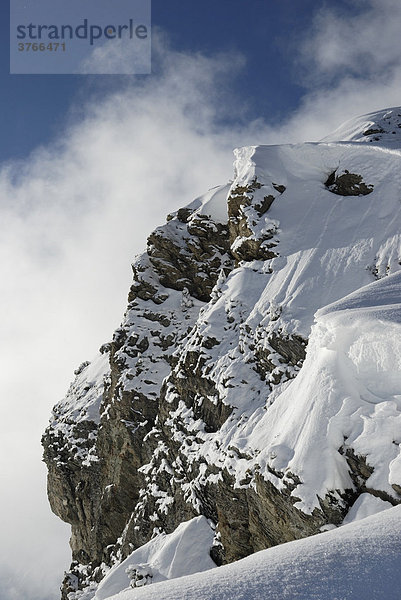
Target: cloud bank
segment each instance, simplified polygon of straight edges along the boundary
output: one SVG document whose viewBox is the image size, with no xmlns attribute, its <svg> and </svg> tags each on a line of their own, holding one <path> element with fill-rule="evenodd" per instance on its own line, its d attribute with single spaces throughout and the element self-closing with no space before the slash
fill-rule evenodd
<svg viewBox="0 0 401 600">
<path fill-rule="evenodd" d="M 0 425 L 1 497 L 0 600 L 53 600 L 58 597 L 57 587 L 70 560 L 67 546 L 68 528 L 52 517 L 45 496 L 45 471 L 41 463 L 40 437 L 54 403 L 64 395 L 74 370 L 81 361 L 91 358 L 102 343 L 108 341 L 123 312 L 131 277 L 129 262 L 145 246 L 147 235 L 164 217 L 210 187 L 224 182 L 232 176 L 232 147 L 247 144 L 295 142 L 320 139 L 350 116 L 401 103 L 401 40 L 395 26 L 401 16 L 401 7 L 395 1 L 354 1 L 354 16 L 327 8 L 318 12 L 309 32 L 298 44 L 297 70 L 306 90 L 300 107 L 280 123 L 267 123 L 259 119 L 247 121 L 242 107 L 245 95 L 234 99 L 229 86 L 245 60 L 236 54 L 214 57 L 175 52 L 162 40 L 156 43 L 156 74 L 149 78 L 137 78 L 133 85 L 122 84 L 116 93 L 91 94 L 80 115 L 51 146 L 37 149 L 27 160 L 3 165 L 0 172 L 0 280 L 2 284 L 0 299 L 1 415 Z"/>
<path fill-rule="evenodd" d="M 129 260 L 145 247 L 147 234 L 172 210 L 177 209 L 210 186 L 226 181 L 231 175 L 232 132 L 215 132 L 213 125 L 219 105 L 214 106 L 216 80 L 234 68 L 224 57 L 209 61 L 202 57 L 167 54 L 160 75 L 145 82 L 88 103 L 83 115 L 52 147 L 38 149 L 28 160 L 3 166 L 0 175 L 0 217 L 2 225 L 0 239 L 0 279 L 2 283 L 0 306 L 2 417 L 0 421 L 1 499 L 0 600 L 57 598 L 63 568 L 69 566 L 68 529 L 50 514 L 45 495 L 45 472 L 41 462 L 40 436 L 47 423 L 52 405 L 64 395 L 74 370 L 82 360 L 91 359 L 102 342 L 109 341 L 124 311 L 131 277 Z"/>
</svg>

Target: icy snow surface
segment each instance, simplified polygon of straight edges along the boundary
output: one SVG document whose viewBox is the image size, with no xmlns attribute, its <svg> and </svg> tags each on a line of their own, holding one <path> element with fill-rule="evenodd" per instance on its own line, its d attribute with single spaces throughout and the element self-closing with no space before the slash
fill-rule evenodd
<svg viewBox="0 0 401 600">
<path fill-rule="evenodd" d="M 310 538 L 288 543 L 260 552 L 234 563 L 208 572 L 154 585 L 138 590 L 124 591 L 112 597 L 113 600 L 377 600 L 381 599 L 392 600 L 400 597 L 401 581 L 401 549 L 400 545 L 401 531 L 401 507 L 396 507 L 357 522 Z"/>
</svg>

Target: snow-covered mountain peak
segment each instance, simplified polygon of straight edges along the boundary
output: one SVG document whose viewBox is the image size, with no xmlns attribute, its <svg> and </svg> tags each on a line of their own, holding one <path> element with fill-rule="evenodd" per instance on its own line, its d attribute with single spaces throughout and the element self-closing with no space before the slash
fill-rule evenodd
<svg viewBox="0 0 401 600">
<path fill-rule="evenodd" d="M 401 107 L 392 107 L 353 118 L 343 124 L 332 133 L 322 139 L 323 142 L 352 141 L 394 146 L 401 146 Z"/>
<path fill-rule="evenodd" d="M 400 341 L 401 322 L 401 150 L 396 141 L 401 130 L 401 109 L 389 109 L 352 120 L 323 142 L 273 146 L 250 146 L 235 150 L 234 181 L 212 189 L 174 213 L 149 236 L 147 250 L 133 262 L 133 278 L 123 322 L 93 362 L 81 365 L 65 400 L 59 403 L 44 437 L 45 457 L 49 470 L 49 493 L 53 511 L 72 525 L 73 562 L 63 587 L 63 600 L 92 600 L 98 583 L 110 568 L 126 572 L 117 566 L 131 555 L 138 583 L 156 581 L 156 556 L 169 535 L 168 552 L 180 542 L 183 521 L 204 529 L 211 557 L 216 564 L 228 563 L 270 546 L 304 537 L 401 502 L 401 348 Z"/>
</svg>

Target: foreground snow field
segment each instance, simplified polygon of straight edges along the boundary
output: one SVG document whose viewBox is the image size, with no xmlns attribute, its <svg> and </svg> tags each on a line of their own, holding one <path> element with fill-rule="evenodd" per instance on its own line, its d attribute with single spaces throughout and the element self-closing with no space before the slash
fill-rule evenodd
<svg viewBox="0 0 401 600">
<path fill-rule="evenodd" d="M 265 550 L 232 564 L 203 573 L 157 584 L 138 590 L 127 590 L 109 598 L 113 600 L 398 600 L 401 596 L 401 507 L 395 507 L 381 513 L 325 533 Z"/>
</svg>

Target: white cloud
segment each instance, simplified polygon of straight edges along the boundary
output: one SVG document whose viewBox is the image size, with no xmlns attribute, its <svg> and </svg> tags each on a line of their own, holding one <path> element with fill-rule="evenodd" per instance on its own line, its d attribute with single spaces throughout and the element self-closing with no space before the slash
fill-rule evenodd
<svg viewBox="0 0 401 600">
<path fill-rule="evenodd" d="M 0 173 L 0 280 L 3 286 L 0 301 L 1 414 L 0 427 L 1 490 L 0 505 L 2 540 L 0 551 L 1 600 L 57 597 L 56 587 L 69 563 L 66 528 L 51 516 L 45 496 L 45 473 L 41 461 L 40 436 L 47 423 L 52 405 L 62 397 L 76 367 L 81 361 L 92 357 L 101 343 L 109 340 L 123 313 L 131 277 L 129 260 L 145 247 L 147 234 L 171 211 L 185 204 L 208 187 L 224 182 L 231 176 L 233 135 L 231 131 L 215 132 L 213 122 L 219 108 L 214 90 L 217 79 L 232 68 L 225 58 L 210 60 L 166 53 L 161 75 L 88 104 L 84 117 L 60 137 L 56 145 L 36 151 L 29 160 L 5 166 Z M 13 581 L 14 591 L 2 584 L 8 579 Z"/>
<path fill-rule="evenodd" d="M 242 58 L 233 54 L 210 59 L 197 55 L 174 53 L 163 42 L 157 67 L 159 74 L 151 78 L 141 79 L 115 93 L 92 96 L 79 119 L 52 145 L 35 151 L 28 160 L 5 164 L 0 172 L 0 280 L 3 284 L 0 299 L 0 351 L 1 369 L 0 471 L 1 475 L 0 522 L 3 543 L 0 547 L 0 600 L 45 600 L 56 597 L 63 569 L 69 567 L 68 528 L 51 515 L 45 495 L 45 469 L 41 462 L 40 438 L 49 418 L 52 406 L 63 396 L 78 364 L 94 355 L 101 344 L 110 339 L 122 316 L 131 279 L 130 260 L 145 248 L 147 235 L 172 211 L 187 203 L 210 187 L 227 181 L 232 175 L 232 147 L 241 142 L 251 142 L 252 135 L 245 139 L 245 129 L 217 126 L 217 120 L 234 109 L 230 96 L 223 91 L 224 83 L 242 64 Z"/>
<path fill-rule="evenodd" d="M 296 112 L 280 130 L 280 136 L 287 132 L 289 140 L 292 134 L 298 139 L 306 139 L 317 140 L 329 133 L 343 122 L 357 115 L 401 104 L 400 92 L 401 74 L 401 37 L 399 33 L 399 25 L 401 18 L 401 4 L 395 0 L 354 0 L 349 2 L 350 11 L 327 5 L 317 12 L 309 30 L 303 40 L 299 42 L 298 56 L 295 58 L 299 80 L 308 90 Z"/>
<path fill-rule="evenodd" d="M 147 74 L 151 73 L 151 54 L 150 39 L 144 42 L 139 40 L 126 42 L 124 39 L 108 41 L 104 44 L 95 46 L 92 51 L 81 63 L 78 68 L 77 72 L 81 74 L 117 74 L 121 75 L 125 74 L 129 75 L 136 74 Z"/>
<path fill-rule="evenodd" d="M 313 61 L 318 74 L 326 78 L 332 78 L 334 74 L 338 75 L 351 74 L 360 78 L 382 75 L 382 71 L 392 65 L 399 67 L 401 43 L 399 32 L 399 25 L 401 14 L 401 4 L 393 0 L 361 0 L 350 3 L 350 8 L 357 11 L 356 15 L 337 7 L 325 7 L 318 12 L 314 20 L 312 34 L 306 42 L 304 48 L 309 62 Z"/>
</svg>

